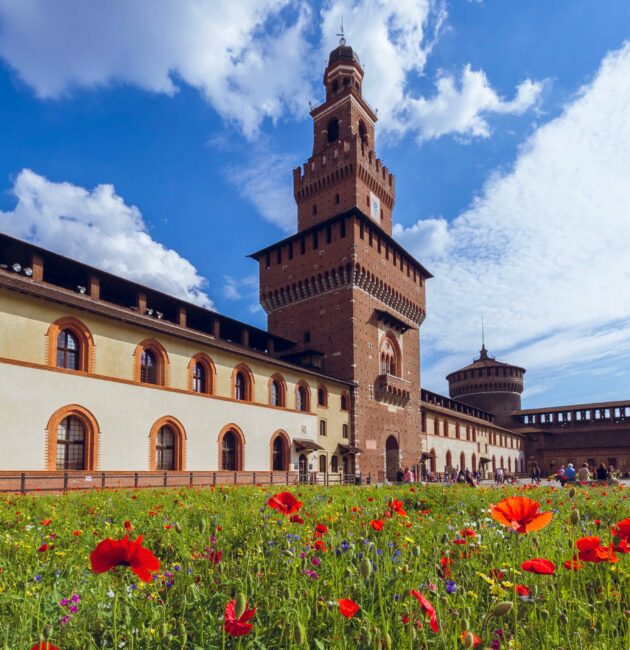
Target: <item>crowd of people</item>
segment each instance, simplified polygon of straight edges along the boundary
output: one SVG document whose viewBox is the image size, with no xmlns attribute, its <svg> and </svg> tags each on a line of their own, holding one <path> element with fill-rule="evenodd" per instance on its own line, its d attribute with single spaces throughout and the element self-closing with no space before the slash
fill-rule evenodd
<svg viewBox="0 0 630 650">
<path fill-rule="evenodd" d="M 590 481 L 605 483 L 616 480 L 620 477 L 612 465 L 607 467 L 603 462 L 596 468 L 589 468 L 588 463 L 584 463 L 577 471 L 572 463 L 568 463 L 566 467 L 562 464 L 556 471 L 556 480 L 563 486 L 567 483 L 586 483 Z"/>
</svg>

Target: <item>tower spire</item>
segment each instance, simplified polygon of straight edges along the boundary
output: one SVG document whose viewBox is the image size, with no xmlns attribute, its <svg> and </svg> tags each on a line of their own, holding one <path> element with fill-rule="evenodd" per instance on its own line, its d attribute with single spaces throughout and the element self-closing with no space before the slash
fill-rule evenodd
<svg viewBox="0 0 630 650">
<path fill-rule="evenodd" d="M 344 33 L 343 12 L 342 10 L 341 19 L 340 33 L 337 33 L 336 36 L 340 37 L 339 40 L 339 45 L 342 46 L 346 45 L 346 41 Z"/>
<path fill-rule="evenodd" d="M 482 312 L 481 321 L 482 344 L 482 346 L 480 352 L 480 358 L 481 360 L 489 358 L 488 357 L 488 353 L 485 346 L 485 335 L 484 320 L 484 316 Z"/>
</svg>

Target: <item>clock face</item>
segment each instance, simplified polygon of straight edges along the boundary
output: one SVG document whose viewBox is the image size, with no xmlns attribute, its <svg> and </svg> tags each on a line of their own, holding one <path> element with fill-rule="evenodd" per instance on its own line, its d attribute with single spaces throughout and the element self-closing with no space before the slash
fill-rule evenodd
<svg viewBox="0 0 630 650">
<path fill-rule="evenodd" d="M 370 194 L 370 215 L 372 219 L 378 222 L 380 221 L 380 201 L 372 191 Z"/>
</svg>

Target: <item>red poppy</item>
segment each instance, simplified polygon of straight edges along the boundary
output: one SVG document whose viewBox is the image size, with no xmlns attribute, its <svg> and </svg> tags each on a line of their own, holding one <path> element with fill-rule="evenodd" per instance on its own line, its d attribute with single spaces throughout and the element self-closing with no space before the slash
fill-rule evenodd
<svg viewBox="0 0 630 650">
<path fill-rule="evenodd" d="M 440 559 L 441 572 L 441 576 L 445 579 L 451 577 L 451 572 L 450 567 L 453 563 L 453 559 L 443 555 Z"/>
<path fill-rule="evenodd" d="M 467 646 L 470 647 L 477 647 L 481 644 L 481 640 L 478 636 L 473 633 L 468 631 L 464 631 L 461 638 L 465 644 L 468 639 L 468 635 L 472 635 L 472 646 Z"/>
<path fill-rule="evenodd" d="M 304 524 L 304 520 L 297 514 L 293 514 L 290 518 L 290 522 L 293 523 Z"/>
<path fill-rule="evenodd" d="M 125 529 L 129 531 L 133 529 L 133 525 L 130 520 L 126 520 L 123 525 Z"/>
<path fill-rule="evenodd" d="M 221 562 L 222 558 L 222 551 L 220 550 L 210 549 L 208 553 L 207 558 L 211 564 L 218 564 Z"/>
<path fill-rule="evenodd" d="M 43 553 L 47 551 L 48 551 L 49 547 L 48 544 L 45 543 L 41 545 L 37 550 L 39 553 Z"/>
<path fill-rule="evenodd" d="M 523 585 L 517 584 L 515 587 L 515 591 L 517 595 L 518 596 L 522 597 L 526 597 L 530 595 L 530 591 L 527 587 Z"/>
<path fill-rule="evenodd" d="M 489 574 L 497 580 L 500 581 L 502 580 L 504 576 L 504 572 L 503 572 L 499 569 L 494 568 Z"/>
<path fill-rule="evenodd" d="M 563 565 L 565 569 L 570 570 L 576 571 L 583 568 L 584 565 L 575 557 L 573 559 L 565 561 Z"/>
<path fill-rule="evenodd" d="M 48 526 L 53 521 L 50 519 L 45 519 L 41 521 L 41 524 L 44 526 Z"/>
<path fill-rule="evenodd" d="M 504 526 L 510 527 L 522 534 L 542 529 L 549 524 L 553 516 L 552 512 L 539 513 L 540 504 L 536 501 L 527 497 L 509 497 L 496 504 L 491 504 L 490 508 L 493 518 Z"/>
<path fill-rule="evenodd" d="M 395 512 L 399 515 L 404 517 L 408 516 L 403 506 L 403 502 L 398 500 L 392 499 L 390 506 L 391 510 Z"/>
<path fill-rule="evenodd" d="M 73 536 L 77 537 L 81 535 L 82 533 L 82 531 L 80 530 L 74 530 L 73 532 Z"/>
<path fill-rule="evenodd" d="M 39 641 L 30 648 L 30 650 L 59 650 L 61 649 L 54 645 L 50 642 L 44 641 Z"/>
<path fill-rule="evenodd" d="M 630 518 L 627 518 L 617 523 L 611 531 L 614 536 L 622 540 L 630 540 Z"/>
<path fill-rule="evenodd" d="M 129 566 L 138 577 L 145 582 L 151 582 L 152 574 L 160 568 L 160 562 L 152 552 L 142 546 L 142 536 L 131 542 L 127 534 L 123 539 L 115 540 L 108 538 L 99 543 L 90 555 L 90 559 L 93 572 L 97 574 L 106 572 L 117 566 Z"/>
<path fill-rule="evenodd" d="M 476 532 L 471 528 L 465 528 L 459 532 L 462 537 L 472 537 L 472 538 L 476 537 Z"/>
<path fill-rule="evenodd" d="M 535 558 L 521 563 L 521 569 L 525 571 L 532 572 L 537 574 L 550 575 L 555 573 L 555 565 L 549 560 L 542 558 Z"/>
<path fill-rule="evenodd" d="M 224 618 L 224 628 L 225 632 L 233 636 L 244 636 L 251 632 L 254 625 L 248 622 L 254 615 L 256 611 L 256 608 L 248 610 L 246 601 L 245 605 L 245 609 L 241 616 L 237 618 L 235 609 L 236 601 L 232 600 L 226 604 Z"/>
<path fill-rule="evenodd" d="M 615 555 L 612 547 L 602 547 L 600 537 L 593 537 L 585 537 L 577 540 L 576 545 L 579 551 L 578 558 L 585 562 L 601 563 L 606 562 L 614 563 L 619 560 Z"/>
<path fill-rule="evenodd" d="M 349 619 L 353 617 L 360 609 L 360 606 L 353 601 L 349 599 L 338 599 L 339 608 L 341 615 Z"/>
<path fill-rule="evenodd" d="M 371 527 L 376 531 L 381 531 L 385 523 L 381 520 L 371 520 L 370 523 Z"/>
<path fill-rule="evenodd" d="M 317 526 L 315 528 L 316 533 L 320 534 L 320 535 L 324 534 L 328 532 L 328 528 L 323 524 L 317 524 Z"/>
<path fill-rule="evenodd" d="M 286 515 L 289 515 L 298 512 L 303 504 L 295 498 L 295 496 L 289 492 L 282 492 L 273 496 L 268 500 L 267 505 Z"/>
<path fill-rule="evenodd" d="M 436 610 L 424 595 L 416 590 L 411 590 L 411 595 L 414 596 L 421 606 L 424 612 L 429 618 L 429 622 L 432 630 L 436 633 L 438 633 L 440 628 L 437 619 Z"/>
<path fill-rule="evenodd" d="M 317 539 L 314 543 L 314 548 L 319 551 L 326 552 L 326 547 L 323 541 Z"/>
</svg>

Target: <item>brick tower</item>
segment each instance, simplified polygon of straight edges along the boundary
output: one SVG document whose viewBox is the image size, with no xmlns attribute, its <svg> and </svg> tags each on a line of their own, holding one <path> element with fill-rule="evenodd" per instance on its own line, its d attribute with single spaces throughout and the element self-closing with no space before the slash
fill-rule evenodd
<svg viewBox="0 0 630 650">
<path fill-rule="evenodd" d="M 311 111 L 314 129 L 313 153 L 303 167 L 294 170 L 294 194 L 298 209 L 298 233 L 251 255 L 259 262 L 261 303 L 268 316 L 268 331 L 295 341 L 297 347 L 288 354 L 292 360 L 318 366 L 324 372 L 353 383 L 351 446 L 361 448 L 361 453 L 344 458 L 345 469 L 393 479 L 398 465 L 417 465 L 421 451 L 420 411 L 419 328 L 425 317 L 425 281 L 432 275 L 392 238 L 392 214 L 395 198 L 395 179 L 374 153 L 374 125 L 378 117 L 362 96 L 363 71 L 358 57 L 342 38 L 341 45 L 331 52 L 324 76 L 326 101 Z"/>
</svg>

